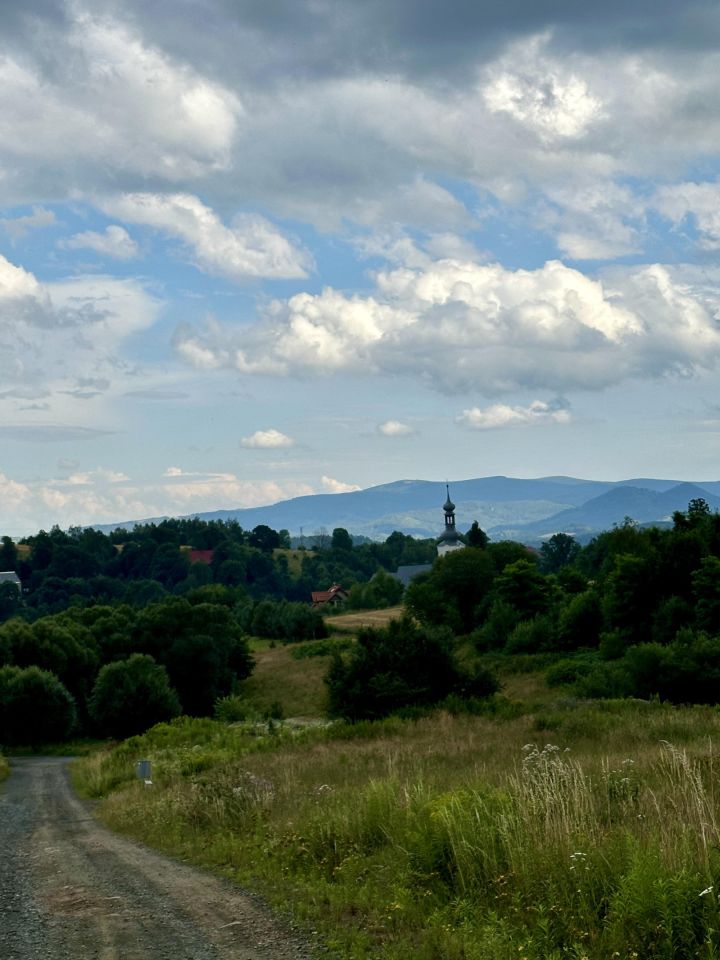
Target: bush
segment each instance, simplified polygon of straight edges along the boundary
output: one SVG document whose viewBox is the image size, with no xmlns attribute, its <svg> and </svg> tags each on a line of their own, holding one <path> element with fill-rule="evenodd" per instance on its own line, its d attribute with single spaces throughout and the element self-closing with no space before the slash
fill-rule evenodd
<svg viewBox="0 0 720 960">
<path fill-rule="evenodd" d="M 435 705 L 452 693 L 473 697 L 485 695 L 497 689 L 497 680 L 482 668 L 473 675 L 465 671 L 458 664 L 451 646 L 451 639 L 448 632 L 419 627 L 408 618 L 390 622 L 386 629 L 362 631 L 346 664 L 336 653 L 326 680 L 329 690 L 329 708 L 331 715 L 354 721 L 361 719 L 378 719 L 403 708 Z"/>
<path fill-rule="evenodd" d="M 170 685 L 167 672 L 164 667 L 157 664 L 151 656 L 135 654 L 128 659 L 108 664 L 101 669 L 94 686 L 88 705 L 90 717 L 103 735 L 119 738 L 124 738 L 142 732 L 160 722 L 169 720 L 181 713 L 180 702 L 176 692 Z"/>
<path fill-rule="evenodd" d="M 220 722 L 227 723 L 233 723 L 255 718 L 257 714 L 257 712 L 248 701 L 238 696 L 234 695 L 221 698 L 216 701 L 214 709 L 214 719 Z"/>
<path fill-rule="evenodd" d="M 597 655 L 578 656 L 561 660 L 549 668 L 546 675 L 546 682 L 548 686 L 553 687 L 575 684 L 580 679 L 592 673 L 597 663 Z"/>
<path fill-rule="evenodd" d="M 539 615 L 529 620 L 525 620 L 517 625 L 508 639 L 504 651 L 511 654 L 522 653 L 536 653 L 554 649 L 556 645 L 554 625 L 548 616 Z"/>
<path fill-rule="evenodd" d="M 7 744 L 28 745 L 64 740 L 70 735 L 75 727 L 77 718 L 75 701 L 67 689 L 54 674 L 34 666 L 24 669 L 17 667 L 0 667 L 0 741 Z"/>
</svg>

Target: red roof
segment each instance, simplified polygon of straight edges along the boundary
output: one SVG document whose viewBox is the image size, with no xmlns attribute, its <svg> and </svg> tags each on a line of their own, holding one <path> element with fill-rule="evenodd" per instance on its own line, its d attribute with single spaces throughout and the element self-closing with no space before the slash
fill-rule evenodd
<svg viewBox="0 0 720 960">
<path fill-rule="evenodd" d="M 311 593 L 312 600 L 313 604 L 322 604 L 328 602 L 337 595 L 341 599 L 347 598 L 347 593 L 341 585 L 333 584 L 329 590 L 325 591 L 315 591 Z"/>
<path fill-rule="evenodd" d="M 214 550 L 199 550 L 191 549 L 188 555 L 190 564 L 198 563 L 211 564 L 213 557 Z"/>
</svg>

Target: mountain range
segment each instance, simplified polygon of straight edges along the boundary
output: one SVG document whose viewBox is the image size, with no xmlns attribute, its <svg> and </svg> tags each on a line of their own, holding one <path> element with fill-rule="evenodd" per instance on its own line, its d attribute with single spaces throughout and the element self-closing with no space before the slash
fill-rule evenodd
<svg viewBox="0 0 720 960">
<path fill-rule="evenodd" d="M 669 523 L 675 510 L 686 510 L 690 499 L 703 498 L 714 512 L 720 509 L 720 481 L 687 482 L 646 478 L 617 481 L 596 481 L 560 476 L 525 479 L 497 476 L 450 482 L 450 494 L 456 506 L 457 529 L 464 533 L 475 519 L 493 540 L 512 539 L 535 544 L 556 532 L 567 532 L 583 542 L 629 517 L 639 523 Z M 261 507 L 220 510 L 192 515 L 204 520 L 234 520 L 247 530 L 263 523 L 275 529 L 288 529 L 293 536 L 308 536 L 342 526 L 355 535 L 384 540 L 394 529 L 418 537 L 437 537 L 443 528 L 442 506 L 446 498 L 446 484 L 433 481 L 403 480 L 347 493 L 304 496 Z M 133 528 L 135 520 L 101 527 L 106 531 L 118 527 Z"/>
</svg>

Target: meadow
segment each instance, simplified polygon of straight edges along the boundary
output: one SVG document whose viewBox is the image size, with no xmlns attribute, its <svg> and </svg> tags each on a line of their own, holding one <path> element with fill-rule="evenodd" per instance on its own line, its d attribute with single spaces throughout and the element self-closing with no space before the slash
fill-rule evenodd
<svg viewBox="0 0 720 960">
<path fill-rule="evenodd" d="M 223 724 L 207 719 L 174 721 L 77 763 L 75 781 L 85 795 L 103 799 L 99 814 L 113 828 L 216 871 L 260 893 L 319 935 L 334 956 L 356 960 L 510 960 L 712 958 L 720 955 L 717 891 L 720 883 L 720 714 L 713 706 L 675 707 L 652 701 L 578 701 L 547 690 L 540 673 L 506 675 L 504 691 L 478 717 L 441 710 L 422 718 L 351 725 L 280 722 Z M 153 786 L 146 788 L 134 779 L 134 762 L 141 757 L 153 760 Z M 287 661 L 290 669 L 302 669 L 311 659 Z"/>
</svg>

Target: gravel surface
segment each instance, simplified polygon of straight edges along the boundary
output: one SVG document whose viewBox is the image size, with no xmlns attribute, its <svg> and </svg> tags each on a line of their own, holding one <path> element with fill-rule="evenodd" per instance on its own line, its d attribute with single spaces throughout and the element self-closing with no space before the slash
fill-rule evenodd
<svg viewBox="0 0 720 960">
<path fill-rule="evenodd" d="M 77 799 L 69 784 L 66 760 L 55 758 L 13 759 L 11 776 L 0 788 L 0 959 L 5 960 L 198 960 L 311 960 L 309 948 L 254 898 L 203 871 L 179 863 L 108 831 L 94 820 L 89 805 Z"/>
</svg>

